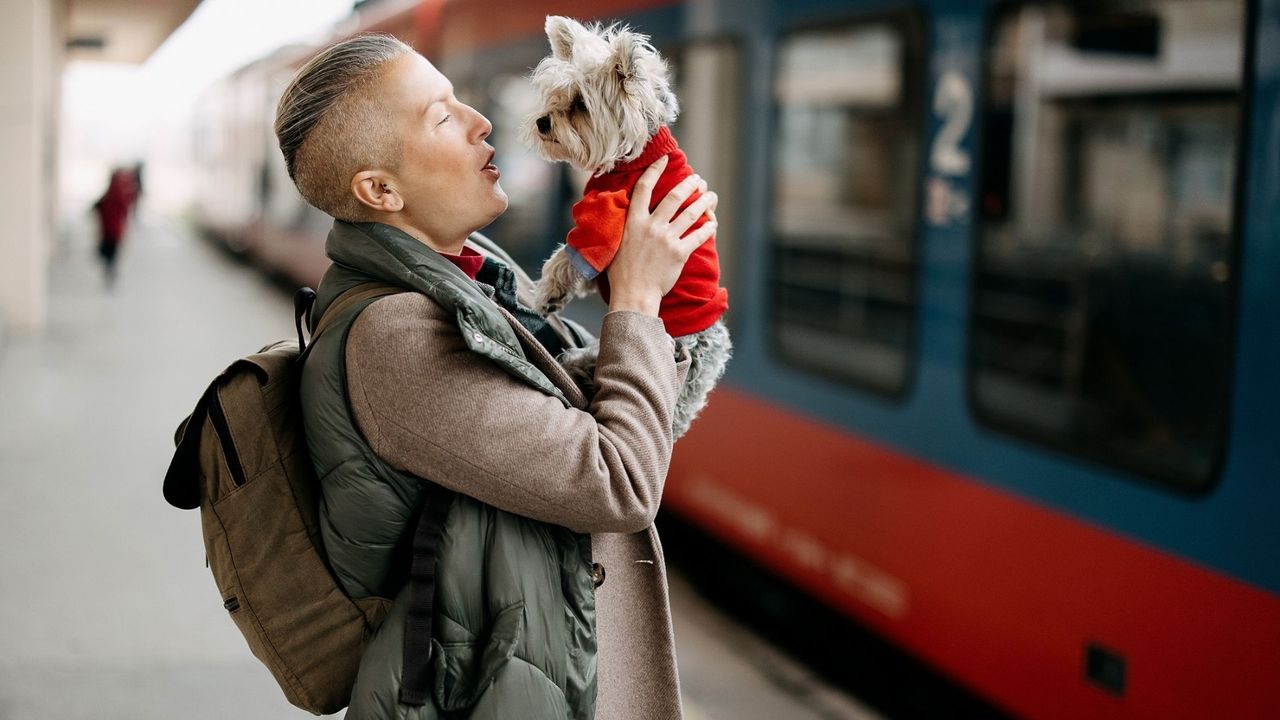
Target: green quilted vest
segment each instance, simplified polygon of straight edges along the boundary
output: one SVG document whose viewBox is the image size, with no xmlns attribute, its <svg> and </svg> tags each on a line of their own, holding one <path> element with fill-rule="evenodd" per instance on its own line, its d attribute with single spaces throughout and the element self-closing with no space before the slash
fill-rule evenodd
<svg viewBox="0 0 1280 720">
<path fill-rule="evenodd" d="M 304 367 L 301 391 L 307 442 L 321 484 L 321 532 L 330 564 L 342 587 L 353 597 L 396 597 L 392 610 L 365 652 L 347 718 L 434 720 L 442 713 L 479 720 L 508 717 L 589 719 L 593 716 L 596 690 L 595 599 L 589 571 L 592 562 L 590 536 L 504 512 L 459 494 L 446 519 L 438 557 L 432 644 L 433 702 L 419 708 L 398 703 L 407 592 L 401 592 L 408 568 L 408 550 L 420 495 L 420 480 L 389 466 L 374 454 L 357 429 L 346 398 L 345 345 L 351 324 L 368 303 L 349 308 L 315 344 Z M 567 399 L 524 355 L 514 331 L 486 295 L 454 265 L 409 236 L 389 225 L 335 222 L 325 249 L 334 262 L 319 286 L 315 308 L 318 316 L 345 290 L 365 282 L 382 281 L 424 294 L 457 316 L 459 330 L 478 362 L 489 362 L 568 405 Z M 550 587 L 548 576 L 561 579 Z"/>
</svg>

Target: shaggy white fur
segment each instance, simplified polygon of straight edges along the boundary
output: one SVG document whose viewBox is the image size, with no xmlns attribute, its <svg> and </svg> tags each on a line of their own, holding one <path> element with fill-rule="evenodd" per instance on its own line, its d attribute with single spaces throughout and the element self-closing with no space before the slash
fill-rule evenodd
<svg viewBox="0 0 1280 720">
<path fill-rule="evenodd" d="M 671 92 L 668 66 L 650 44 L 646 36 L 619 25 L 586 27 L 572 19 L 549 15 L 545 27 L 553 53 L 541 61 L 530 77 L 543 102 L 522 126 L 523 141 L 550 161 L 564 161 L 599 176 L 620 163 L 637 158 L 660 125 L 673 123 L 680 112 L 675 95 Z"/>
</svg>

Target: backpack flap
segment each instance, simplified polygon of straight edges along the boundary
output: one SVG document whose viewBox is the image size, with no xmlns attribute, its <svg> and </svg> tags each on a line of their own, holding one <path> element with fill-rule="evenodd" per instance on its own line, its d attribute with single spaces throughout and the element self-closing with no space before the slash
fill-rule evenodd
<svg viewBox="0 0 1280 720">
<path fill-rule="evenodd" d="M 218 375 L 202 395 L 192 413 L 179 424 L 175 434 L 175 451 L 163 483 L 163 495 L 171 506 L 181 509 L 196 509 L 200 506 L 202 478 L 199 463 L 200 440 L 211 409 L 221 414 L 217 393 L 219 387 L 235 373 L 248 370 L 255 374 L 260 384 L 266 385 L 280 365 L 291 361 L 297 357 L 297 348 L 291 341 L 284 341 L 268 346 L 259 354 L 235 361 Z"/>
<path fill-rule="evenodd" d="M 200 473 L 198 461 L 199 443 L 207 417 L 209 400 L 216 391 L 220 377 L 212 383 L 201 397 L 192 413 L 180 423 L 175 436 L 176 449 L 163 482 L 163 492 L 165 499 L 171 506 L 184 510 L 197 509 L 200 504 Z"/>
<path fill-rule="evenodd" d="M 231 372 L 242 364 L 250 365 L 257 370 L 261 385 L 267 385 L 276 382 L 282 379 L 284 373 L 294 371 L 293 364 L 297 361 L 299 354 L 299 345 L 292 339 L 276 341 L 264 347 L 257 353 L 241 359 L 228 368 L 227 373 Z"/>
</svg>

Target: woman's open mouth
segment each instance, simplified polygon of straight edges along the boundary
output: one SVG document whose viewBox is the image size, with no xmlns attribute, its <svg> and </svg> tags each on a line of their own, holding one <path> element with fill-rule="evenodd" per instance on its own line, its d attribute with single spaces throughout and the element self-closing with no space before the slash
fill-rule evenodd
<svg viewBox="0 0 1280 720">
<path fill-rule="evenodd" d="M 488 162 L 481 168 L 481 172 L 491 175 L 496 180 L 500 178 L 500 171 L 496 165 L 492 162 L 495 152 L 491 151 Z"/>
</svg>

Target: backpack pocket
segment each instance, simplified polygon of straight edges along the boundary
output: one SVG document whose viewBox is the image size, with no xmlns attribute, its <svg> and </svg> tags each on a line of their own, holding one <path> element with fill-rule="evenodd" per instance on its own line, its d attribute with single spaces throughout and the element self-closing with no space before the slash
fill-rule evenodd
<svg viewBox="0 0 1280 720">
<path fill-rule="evenodd" d="M 211 394 L 208 409 L 208 415 L 211 426 L 221 448 L 228 472 L 234 487 L 243 486 L 247 480 L 245 472 L 235 445 L 227 419 L 217 392 Z"/>
<path fill-rule="evenodd" d="M 282 469 L 271 467 L 216 502 L 202 516 L 210 566 L 221 593 L 222 602 L 253 652 L 271 671 L 292 704 L 321 713 L 335 712 L 347 704 L 365 643 L 372 632 L 372 624 L 384 614 L 389 601 L 374 597 L 359 605 L 343 593 L 318 554 L 290 494 L 289 482 Z"/>
</svg>

